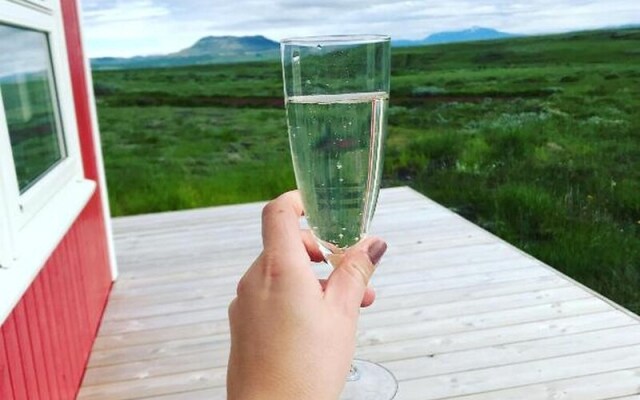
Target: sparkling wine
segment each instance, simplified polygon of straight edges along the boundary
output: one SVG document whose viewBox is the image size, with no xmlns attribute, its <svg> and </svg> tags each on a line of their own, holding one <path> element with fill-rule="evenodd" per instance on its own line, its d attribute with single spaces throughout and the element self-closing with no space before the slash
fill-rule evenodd
<svg viewBox="0 0 640 400">
<path fill-rule="evenodd" d="M 383 141 L 386 135 L 386 116 L 388 104 L 388 92 L 372 92 L 329 95 L 293 96 L 288 98 L 286 104 L 290 143 L 297 184 L 302 196 L 307 220 L 315 236 L 327 247 L 337 250 L 352 246 L 365 236 L 374 211 L 379 190 L 383 157 Z"/>
</svg>

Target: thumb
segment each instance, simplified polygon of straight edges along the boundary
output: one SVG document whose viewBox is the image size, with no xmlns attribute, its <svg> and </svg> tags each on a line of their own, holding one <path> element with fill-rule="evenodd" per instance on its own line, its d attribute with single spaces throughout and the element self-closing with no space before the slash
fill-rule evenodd
<svg viewBox="0 0 640 400">
<path fill-rule="evenodd" d="M 328 278 L 324 296 L 326 300 L 344 308 L 348 313 L 357 313 L 359 309 L 369 281 L 373 273 L 378 262 L 387 249 L 387 245 L 382 239 L 374 237 L 370 237 L 348 250 L 340 256 L 336 267 L 332 273 Z"/>
</svg>

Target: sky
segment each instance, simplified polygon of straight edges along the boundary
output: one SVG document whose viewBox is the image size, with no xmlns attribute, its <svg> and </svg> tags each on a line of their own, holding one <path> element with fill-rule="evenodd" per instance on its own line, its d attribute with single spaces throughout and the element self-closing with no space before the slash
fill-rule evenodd
<svg viewBox="0 0 640 400">
<path fill-rule="evenodd" d="M 437 32 L 466 29 L 475 26 L 487 27 L 510 33 L 525 34 L 537 34 L 563 32 L 640 23 L 640 1 L 636 0 L 424 0 L 417 1 L 392 0 L 82 0 L 85 43 L 90 57 L 166 54 L 188 47 L 204 36 L 231 36 L 263 35 L 275 41 L 292 36 L 358 33 L 377 33 L 391 35 L 392 39 L 418 39 Z"/>
<path fill-rule="evenodd" d="M 49 66 L 46 37 L 43 33 L 9 26 L 0 26 L 0 63 L 0 78 L 11 76 L 17 76 L 18 79 L 24 79 L 25 74 L 47 70 Z"/>
</svg>

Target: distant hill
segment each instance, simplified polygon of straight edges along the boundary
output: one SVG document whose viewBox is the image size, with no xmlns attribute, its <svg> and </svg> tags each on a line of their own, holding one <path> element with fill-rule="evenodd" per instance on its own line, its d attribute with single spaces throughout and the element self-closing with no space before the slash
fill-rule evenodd
<svg viewBox="0 0 640 400">
<path fill-rule="evenodd" d="M 247 36 L 243 37 L 227 36 L 208 36 L 200 39 L 191 46 L 174 53 L 163 55 L 139 56 L 128 58 L 106 57 L 91 59 L 91 65 L 93 69 L 118 69 L 164 67 L 242 62 L 279 59 L 279 43 L 262 36 Z M 465 30 L 435 33 L 420 40 L 393 40 L 392 45 L 398 47 L 415 46 L 459 42 L 499 39 L 519 36 L 489 28 L 479 27 L 474 27 Z"/>
<path fill-rule="evenodd" d="M 209 36 L 200 39 L 193 45 L 177 52 L 164 55 L 142 56 L 127 58 L 105 57 L 91 59 L 91 65 L 93 69 L 116 69 L 162 67 L 168 67 L 190 65 L 238 62 L 254 61 L 270 59 L 277 59 L 279 55 L 279 44 L 262 36 L 249 36 L 245 37 L 223 36 L 219 37 Z"/>
<path fill-rule="evenodd" d="M 221 37 L 209 36 L 200 39 L 192 46 L 170 55 L 174 57 L 194 57 L 215 55 L 219 57 L 226 56 L 234 57 L 247 55 L 254 56 L 266 52 L 279 51 L 279 44 L 262 36 L 251 36 L 245 37 L 223 36 Z"/>
<path fill-rule="evenodd" d="M 262 36 L 247 36 L 243 37 L 227 36 L 208 36 L 200 39 L 191 46 L 174 53 L 163 55 L 137 56 L 128 58 L 108 57 L 95 58 L 91 59 L 91 67 L 98 70 L 111 69 L 145 68 L 228 63 L 279 59 L 279 43 Z M 435 33 L 421 40 L 403 40 L 393 41 L 391 45 L 399 47 L 482 40 L 497 39 L 518 36 L 488 28 L 474 27 L 469 29 L 458 31 Z"/>
<path fill-rule="evenodd" d="M 401 40 L 393 41 L 393 45 L 399 47 L 414 46 L 438 44 L 446 43 L 463 42 L 486 40 L 491 40 L 515 37 L 520 36 L 518 35 L 512 34 L 495 30 L 495 29 L 479 27 L 473 27 L 469 29 L 457 31 L 434 33 L 420 40 Z"/>
</svg>

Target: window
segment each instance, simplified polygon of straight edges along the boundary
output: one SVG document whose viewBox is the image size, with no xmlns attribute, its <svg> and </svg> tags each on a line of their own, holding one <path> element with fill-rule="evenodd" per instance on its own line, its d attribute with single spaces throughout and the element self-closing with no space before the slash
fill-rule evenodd
<svg viewBox="0 0 640 400">
<path fill-rule="evenodd" d="M 81 160 L 60 6 L 57 2 L 49 0 L 0 0 L 0 323 L 20 298 L 84 207 L 96 187 L 94 183 L 84 179 Z"/>
<path fill-rule="evenodd" d="M 0 90 L 20 193 L 23 193 L 66 156 L 66 152 L 59 115 L 59 111 L 51 62 L 48 39 L 45 33 L 19 27 L 0 25 Z"/>
</svg>

